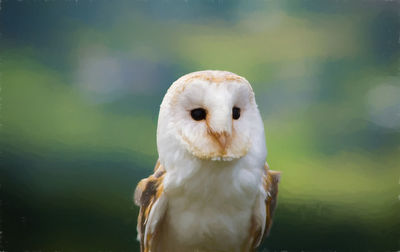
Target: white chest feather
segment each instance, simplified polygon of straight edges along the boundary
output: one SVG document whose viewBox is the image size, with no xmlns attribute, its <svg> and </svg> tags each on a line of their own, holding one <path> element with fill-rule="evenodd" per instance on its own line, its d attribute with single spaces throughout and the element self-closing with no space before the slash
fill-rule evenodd
<svg viewBox="0 0 400 252">
<path fill-rule="evenodd" d="M 182 175 L 178 168 L 168 172 L 164 182 L 164 191 L 168 199 L 168 207 L 160 238 L 162 251 L 238 251 L 248 235 L 253 207 L 261 185 L 261 170 L 242 161 L 235 162 L 213 162 L 213 166 L 202 166 L 186 168 L 186 174 Z"/>
</svg>

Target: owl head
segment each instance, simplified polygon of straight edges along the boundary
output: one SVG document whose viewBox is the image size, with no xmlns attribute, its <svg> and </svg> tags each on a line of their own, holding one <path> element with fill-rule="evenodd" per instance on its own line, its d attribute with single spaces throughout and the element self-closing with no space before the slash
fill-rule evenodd
<svg viewBox="0 0 400 252">
<path fill-rule="evenodd" d="M 181 155 L 189 155 L 196 159 L 214 161 L 230 161 L 242 158 L 250 154 L 255 154 L 265 161 L 266 151 L 263 122 L 256 104 L 252 87 L 246 79 L 233 73 L 224 71 L 200 71 L 185 75 L 174 82 L 168 90 L 161 104 L 157 132 L 157 144 L 160 161 L 173 158 L 179 159 Z"/>
</svg>

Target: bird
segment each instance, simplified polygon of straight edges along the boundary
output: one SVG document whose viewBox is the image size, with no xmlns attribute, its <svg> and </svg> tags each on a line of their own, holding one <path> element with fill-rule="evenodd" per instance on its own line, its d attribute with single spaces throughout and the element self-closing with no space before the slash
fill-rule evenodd
<svg viewBox="0 0 400 252">
<path fill-rule="evenodd" d="M 137 225 L 138 239 L 142 252 L 181 252 L 236 251 L 240 252 L 255 251 L 270 231 L 273 215 L 277 204 L 278 186 L 281 176 L 281 172 L 270 170 L 266 161 L 267 152 L 263 121 L 256 103 L 254 93 L 250 84 L 245 78 L 231 72 L 215 70 L 207 70 L 189 73 L 181 77 L 172 84 L 167 91 L 160 106 L 157 129 L 157 142 L 158 158 L 153 174 L 139 182 L 134 192 L 134 202 L 140 207 Z"/>
</svg>

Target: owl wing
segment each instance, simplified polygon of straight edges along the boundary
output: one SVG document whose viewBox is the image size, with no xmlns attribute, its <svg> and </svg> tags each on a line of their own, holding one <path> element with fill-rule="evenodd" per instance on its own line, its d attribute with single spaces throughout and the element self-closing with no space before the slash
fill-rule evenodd
<svg viewBox="0 0 400 252">
<path fill-rule="evenodd" d="M 153 250 L 154 242 L 157 232 L 159 229 L 167 208 L 167 199 L 163 192 L 163 180 L 165 176 L 165 170 L 162 166 L 159 161 L 158 161 L 154 169 L 154 173 L 147 178 L 141 180 L 138 184 L 135 191 L 134 198 L 135 204 L 140 207 L 138 218 L 137 230 L 138 234 L 137 238 L 140 242 L 141 248 L 141 252 L 145 252 Z"/>
<path fill-rule="evenodd" d="M 272 225 L 272 218 L 276 207 L 278 191 L 278 184 L 280 180 L 280 172 L 270 170 L 268 165 L 269 164 L 265 163 L 263 179 L 263 187 L 261 193 L 258 195 L 256 203 L 254 207 L 253 214 L 251 220 L 251 224 L 249 232 L 249 238 L 245 245 L 244 251 L 253 251 L 260 245 L 262 241 L 269 233 L 270 229 Z"/>
</svg>

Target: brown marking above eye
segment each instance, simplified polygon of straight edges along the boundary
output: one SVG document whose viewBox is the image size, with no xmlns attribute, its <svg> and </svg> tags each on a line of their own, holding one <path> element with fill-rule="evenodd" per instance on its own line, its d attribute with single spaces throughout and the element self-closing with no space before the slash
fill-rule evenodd
<svg viewBox="0 0 400 252">
<path fill-rule="evenodd" d="M 239 119 L 240 115 L 240 108 L 236 107 L 233 107 L 232 112 L 232 118 L 235 120 Z"/>
<path fill-rule="evenodd" d="M 203 120 L 205 119 L 207 114 L 205 109 L 201 108 L 198 108 L 191 110 L 191 116 L 194 120 L 199 121 Z"/>
</svg>

